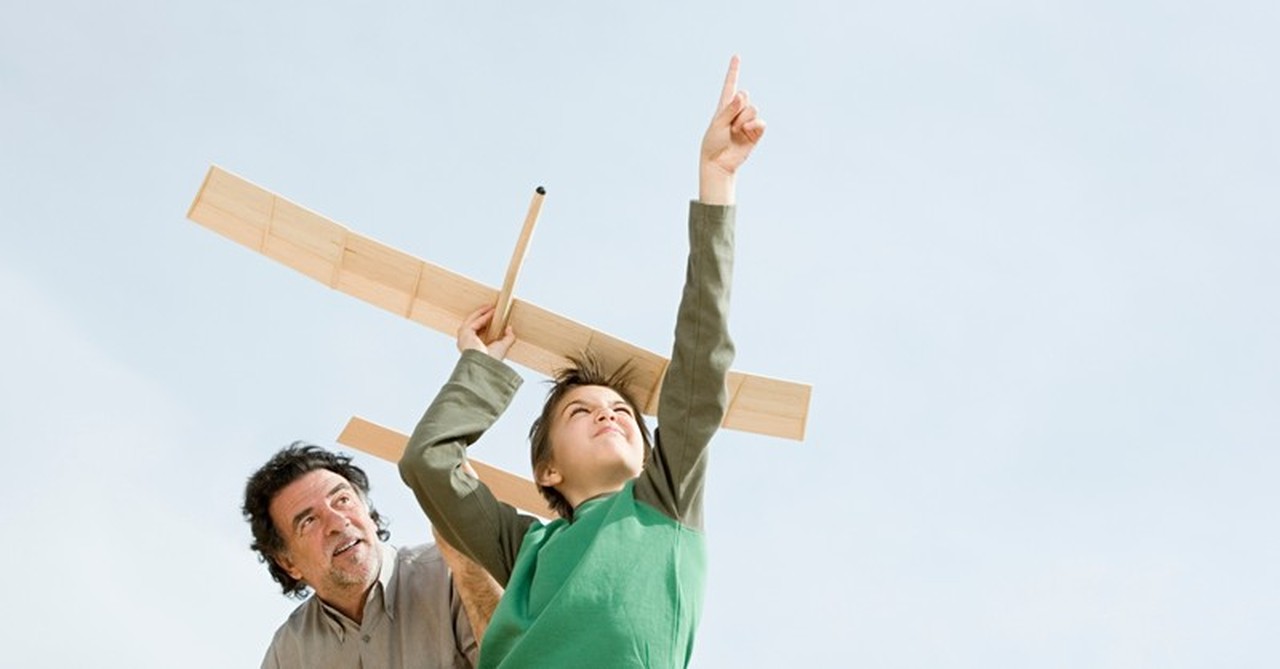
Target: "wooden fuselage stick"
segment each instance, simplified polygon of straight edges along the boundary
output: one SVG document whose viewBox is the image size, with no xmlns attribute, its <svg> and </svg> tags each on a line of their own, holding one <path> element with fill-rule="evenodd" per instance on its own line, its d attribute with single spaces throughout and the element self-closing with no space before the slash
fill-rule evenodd
<svg viewBox="0 0 1280 669">
<path fill-rule="evenodd" d="M 532 198 L 521 233 L 511 259 L 495 306 L 495 310 L 488 329 L 486 341 L 491 341 L 500 338 L 508 323 L 513 297 L 514 285 L 526 254 L 528 247 L 545 195 L 545 189 L 538 185 Z"/>
</svg>

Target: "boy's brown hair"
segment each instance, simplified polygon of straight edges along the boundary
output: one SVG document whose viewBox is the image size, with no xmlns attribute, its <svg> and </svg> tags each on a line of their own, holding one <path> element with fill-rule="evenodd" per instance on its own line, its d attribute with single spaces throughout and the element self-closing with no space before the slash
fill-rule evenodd
<svg viewBox="0 0 1280 669">
<path fill-rule="evenodd" d="M 652 437 L 640 408 L 628 389 L 632 375 L 630 363 L 625 363 L 611 372 L 606 372 L 600 360 L 586 351 L 579 356 L 568 357 L 570 366 L 556 371 L 541 413 L 530 428 L 531 458 L 534 476 L 536 480 L 542 468 L 551 460 L 553 453 L 550 435 L 552 419 L 555 411 L 568 392 L 579 386 L 600 386 L 608 388 L 617 393 L 631 408 L 644 443 L 644 453 L 646 462 L 652 448 Z M 564 496 L 554 488 L 538 484 L 539 491 L 556 513 L 565 519 L 572 520 L 573 510 Z"/>
</svg>

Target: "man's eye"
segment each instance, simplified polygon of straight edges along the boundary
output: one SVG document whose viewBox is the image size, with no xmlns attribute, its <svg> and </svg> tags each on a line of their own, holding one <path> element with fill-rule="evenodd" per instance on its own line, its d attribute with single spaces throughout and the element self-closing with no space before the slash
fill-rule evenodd
<svg viewBox="0 0 1280 669">
<path fill-rule="evenodd" d="M 299 524 L 299 533 L 305 532 L 313 525 L 314 517 L 307 517 L 302 520 Z"/>
</svg>

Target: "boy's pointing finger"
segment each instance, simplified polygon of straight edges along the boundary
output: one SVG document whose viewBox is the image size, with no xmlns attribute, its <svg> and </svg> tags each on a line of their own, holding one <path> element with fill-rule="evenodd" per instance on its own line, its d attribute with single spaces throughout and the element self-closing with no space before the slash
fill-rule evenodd
<svg viewBox="0 0 1280 669">
<path fill-rule="evenodd" d="M 733 98 L 737 90 L 738 73 L 740 65 L 740 58 L 735 54 L 731 59 L 722 89 L 719 102 L 718 108 L 723 109 Z"/>
</svg>

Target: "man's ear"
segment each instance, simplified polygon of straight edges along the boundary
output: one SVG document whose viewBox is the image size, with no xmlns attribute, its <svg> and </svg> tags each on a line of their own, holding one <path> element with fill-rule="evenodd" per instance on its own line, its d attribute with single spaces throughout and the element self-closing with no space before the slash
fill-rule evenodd
<svg viewBox="0 0 1280 669">
<path fill-rule="evenodd" d="M 287 554 L 283 552 L 276 555 L 272 558 L 276 564 L 293 578 L 300 581 L 303 580 L 301 572 L 297 568 Z"/>
<path fill-rule="evenodd" d="M 544 487 L 554 487 L 562 482 L 562 477 L 553 464 L 549 463 L 542 466 L 537 473 L 536 478 L 537 484 Z"/>
</svg>

